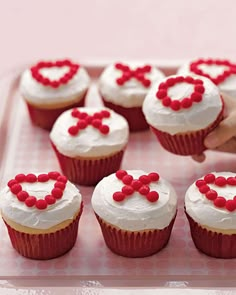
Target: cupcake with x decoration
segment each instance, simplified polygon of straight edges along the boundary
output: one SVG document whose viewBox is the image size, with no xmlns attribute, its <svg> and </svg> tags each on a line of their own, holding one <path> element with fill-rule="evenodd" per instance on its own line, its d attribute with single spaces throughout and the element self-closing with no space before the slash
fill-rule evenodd
<svg viewBox="0 0 236 295">
<path fill-rule="evenodd" d="M 205 175 L 193 183 L 188 189 L 185 196 L 185 210 L 190 226 L 192 239 L 197 249 L 210 256 L 220 258 L 236 258 L 236 177 L 235 173 L 229 172 L 214 172 Z"/>
<path fill-rule="evenodd" d="M 83 207 L 82 197 L 79 191 L 73 184 L 68 181 L 66 177 L 55 171 L 45 173 L 40 173 L 18 174 L 8 182 L 6 187 L 0 191 L 0 208 L 2 217 L 7 229 L 13 247 L 23 256 L 33 259 L 44 260 L 54 258 L 62 255 L 69 251 L 75 244 L 77 237 L 79 220 L 82 213 Z"/>
<path fill-rule="evenodd" d="M 175 154 L 184 155 L 192 155 L 202 153 L 205 149 L 204 142 L 204 138 L 219 124 L 223 117 L 223 102 L 218 87 L 208 78 L 196 76 L 185 76 L 173 75 L 164 79 L 159 83 L 155 84 L 145 98 L 143 105 L 143 111 L 147 121 L 162 146 L 167 150 Z"/>
<path fill-rule="evenodd" d="M 70 108 L 84 106 L 85 102 L 85 97 L 90 83 L 90 79 L 88 73 L 81 65 L 66 59 L 67 60 L 45 61 L 41 61 L 32 66 L 24 71 L 21 77 L 20 84 L 20 91 L 26 103 L 32 123 L 44 129 L 51 130 L 53 124 L 59 115 L 64 111 Z"/>
<path fill-rule="evenodd" d="M 92 206 L 98 221 L 100 225 L 105 242 L 110 250 L 119 255 L 129 257 L 144 257 L 149 256 L 158 252 L 166 246 L 169 240 L 177 211 L 177 197 L 174 189 L 169 182 L 162 178 L 155 172 L 148 173 L 141 170 L 118 170 L 118 171 L 102 179 L 96 186 L 91 199 Z"/>
<path fill-rule="evenodd" d="M 72 182 L 83 185 L 94 185 L 104 177 L 116 171 L 120 168 L 129 137 L 129 131 L 128 124 L 125 118 L 111 110 L 104 107 L 93 108 L 91 107 L 82 107 L 68 110 L 61 114 L 54 124 L 50 134 L 50 139 L 60 165 L 62 171 L 68 178 Z"/>
<path fill-rule="evenodd" d="M 178 70 L 178 74 L 183 75 L 189 74 L 192 75 L 199 75 L 205 77 L 209 79 L 218 86 L 221 92 L 236 98 L 236 64 L 226 59 L 212 59 L 197 59 L 186 63 L 181 66 Z"/>
<path fill-rule="evenodd" d="M 142 111 L 142 105 L 145 97 L 154 82 L 158 81 L 164 77 L 164 75 L 160 70 L 153 66 L 146 64 L 135 62 L 124 63 L 118 63 L 112 64 L 105 68 L 99 80 L 98 85 L 99 91 L 105 106 L 124 116 L 128 122 L 130 131 L 141 131 L 149 128 Z"/>
</svg>

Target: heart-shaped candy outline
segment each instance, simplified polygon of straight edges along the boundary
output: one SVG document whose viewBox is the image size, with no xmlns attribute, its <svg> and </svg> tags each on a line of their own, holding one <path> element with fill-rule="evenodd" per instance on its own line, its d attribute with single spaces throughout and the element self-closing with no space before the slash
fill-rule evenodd
<svg viewBox="0 0 236 295">
<path fill-rule="evenodd" d="M 214 83 L 217 85 L 218 85 L 227 79 L 230 75 L 235 74 L 236 74 L 236 64 L 234 64 L 227 60 L 213 59 L 201 59 L 191 62 L 189 67 L 191 72 L 198 75 L 203 76 L 209 79 Z M 203 65 L 201 64 L 212 65 L 225 66 L 229 69 L 226 69 L 220 74 L 216 77 L 211 77 L 211 75 L 205 72 L 199 68 L 199 65 Z"/>
<path fill-rule="evenodd" d="M 213 184 L 219 187 L 223 187 L 227 185 L 234 186 L 236 186 L 236 176 L 234 177 L 231 176 L 227 178 L 223 176 L 219 176 L 217 177 L 212 173 L 208 173 L 210 174 L 205 175 L 203 179 L 200 179 L 195 182 L 195 184 L 201 194 L 202 193 L 209 200 L 218 208 L 224 208 L 230 212 L 233 212 L 236 208 L 236 196 L 232 199 L 227 200 L 224 196 L 219 196 L 217 192 L 216 191 L 211 189 L 209 185 Z"/>
<path fill-rule="evenodd" d="M 67 178 L 59 173 L 60 172 L 52 171 L 51 172 L 43 174 L 36 175 L 32 173 L 26 175 L 22 173 L 23 174 L 17 174 L 14 179 L 11 179 L 7 184 L 10 190 L 17 198 L 20 202 L 24 202 L 28 207 L 35 207 L 40 210 L 46 209 L 48 205 L 54 204 L 57 200 L 62 198 L 67 182 Z M 43 199 L 38 199 L 34 196 L 30 196 L 27 191 L 23 190 L 21 183 L 32 183 L 39 182 L 44 183 L 50 180 L 55 180 L 54 186 L 51 191 L 50 194 L 46 195 Z"/>
<path fill-rule="evenodd" d="M 48 86 L 53 88 L 57 88 L 68 83 L 75 75 L 77 72 L 80 66 L 79 65 L 74 63 L 69 60 L 59 60 L 54 62 L 50 61 L 41 61 L 39 62 L 30 69 L 31 71 L 32 77 L 38 82 L 45 86 Z M 66 72 L 63 76 L 56 80 L 52 80 L 48 78 L 43 76 L 40 72 L 41 69 L 46 68 L 59 67 L 57 68 L 65 67 L 65 66 L 69 68 L 68 72 Z"/>
<path fill-rule="evenodd" d="M 161 100 L 163 106 L 168 107 L 169 107 L 174 111 L 178 111 L 181 109 L 186 109 L 190 108 L 193 104 L 194 103 L 198 103 L 202 101 L 203 95 L 205 91 L 202 80 L 198 78 L 196 79 L 190 76 L 182 77 L 184 76 L 175 76 L 177 77 L 172 77 L 168 78 L 165 82 L 160 83 L 158 87 L 158 91 L 156 93 L 156 97 L 160 100 Z M 172 99 L 168 94 L 168 89 L 179 83 L 186 83 L 194 85 L 194 90 L 190 96 L 191 97 L 186 97 L 181 100 L 172 100 Z"/>
</svg>

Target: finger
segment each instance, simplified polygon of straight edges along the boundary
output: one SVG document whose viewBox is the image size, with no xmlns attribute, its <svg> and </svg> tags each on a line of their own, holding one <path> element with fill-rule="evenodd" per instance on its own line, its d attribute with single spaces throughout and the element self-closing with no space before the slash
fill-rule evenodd
<svg viewBox="0 0 236 295">
<path fill-rule="evenodd" d="M 202 163 L 205 159 L 206 158 L 205 154 L 200 154 L 198 155 L 193 155 L 192 158 L 194 160 L 197 162 Z"/>
<path fill-rule="evenodd" d="M 208 135 L 205 139 L 204 142 L 205 146 L 210 149 L 214 149 L 222 145 L 227 141 L 233 137 L 236 133 L 236 113 L 235 113 L 233 114 L 232 114 L 221 122 L 218 127 L 217 127 L 210 133 Z"/>
<path fill-rule="evenodd" d="M 234 153 L 236 153 L 236 139 L 234 136 L 233 138 L 226 142 L 222 145 L 216 148 L 215 150 L 223 152 Z"/>
</svg>

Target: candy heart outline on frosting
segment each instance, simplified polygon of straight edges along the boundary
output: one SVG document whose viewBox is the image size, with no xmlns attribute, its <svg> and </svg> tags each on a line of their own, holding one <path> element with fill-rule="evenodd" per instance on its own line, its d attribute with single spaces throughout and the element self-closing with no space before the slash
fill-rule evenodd
<svg viewBox="0 0 236 295">
<path fill-rule="evenodd" d="M 34 79 L 38 82 L 45 86 L 48 86 L 53 88 L 57 88 L 68 83 L 75 75 L 77 72 L 80 66 L 78 64 L 74 63 L 69 60 L 58 60 L 53 62 L 51 61 L 41 61 L 39 62 L 35 65 L 30 68 L 31 74 Z M 68 67 L 68 71 L 61 77 L 58 79 L 52 80 L 46 77 L 45 78 L 41 72 L 40 74 L 40 70 L 44 68 L 51 68 L 53 67 L 57 67 L 59 68 L 64 67 Z"/>
<path fill-rule="evenodd" d="M 26 175 L 22 173 L 23 174 L 17 174 L 14 179 L 11 179 L 7 184 L 9 188 L 13 195 L 15 195 L 20 202 L 24 202 L 27 207 L 35 207 L 40 210 L 43 210 L 47 208 L 47 206 L 56 203 L 57 200 L 62 198 L 67 182 L 67 178 L 63 175 L 56 171 L 52 171 L 47 173 L 43 173 L 36 176 L 35 174 L 31 173 Z M 38 199 L 34 196 L 30 196 L 29 193 L 22 188 L 21 183 L 37 183 L 35 182 L 45 183 L 50 180 L 54 180 L 55 182 L 51 192 L 42 198 Z"/>
<path fill-rule="evenodd" d="M 218 85 L 227 79 L 230 75 L 235 74 L 236 74 L 236 64 L 234 64 L 227 60 L 213 59 L 200 59 L 190 63 L 189 67 L 191 72 L 192 72 L 197 75 L 203 76 L 209 79 L 214 83 L 217 85 Z M 215 77 L 214 78 L 209 74 L 205 72 L 199 68 L 199 65 L 203 65 L 201 64 L 209 65 L 224 66 L 228 68 L 229 69 L 225 69 L 222 73 Z"/>
<path fill-rule="evenodd" d="M 165 80 L 165 82 L 160 83 L 157 90 L 156 95 L 157 99 L 161 100 L 163 106 L 165 107 L 169 107 L 174 111 L 178 111 L 182 109 L 186 109 L 190 108 L 193 104 L 194 103 L 199 103 L 202 101 L 205 90 L 203 81 L 199 78 L 194 78 L 190 76 L 182 77 L 184 76 L 178 76 L 174 77 L 171 77 Z M 179 83 L 186 83 L 194 85 L 194 90 L 191 94 L 190 97 L 185 97 L 181 99 L 183 100 L 175 100 L 171 98 L 168 94 L 168 90 L 169 88 L 174 86 Z"/>
<path fill-rule="evenodd" d="M 222 208 L 224 208 L 230 212 L 233 212 L 236 208 L 236 197 L 235 195 L 233 199 L 228 199 L 228 200 L 223 196 L 219 196 L 217 192 L 215 190 L 211 189 L 209 185 L 213 184 L 219 187 L 223 187 L 227 185 L 232 186 L 236 186 L 236 176 L 234 177 L 231 176 L 227 178 L 223 177 L 225 176 L 220 176 L 216 177 L 213 173 L 208 173 L 210 174 L 205 175 L 203 179 L 200 179 L 195 182 L 195 184 L 199 191 L 201 193 L 218 208 L 224 209 Z"/>
</svg>

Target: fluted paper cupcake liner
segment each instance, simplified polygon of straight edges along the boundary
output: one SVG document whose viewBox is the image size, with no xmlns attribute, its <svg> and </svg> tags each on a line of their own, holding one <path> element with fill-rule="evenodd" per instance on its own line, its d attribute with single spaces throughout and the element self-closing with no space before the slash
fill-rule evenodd
<svg viewBox="0 0 236 295">
<path fill-rule="evenodd" d="M 194 155 L 201 154 L 206 148 L 204 145 L 204 140 L 207 134 L 208 134 L 219 124 L 223 117 L 223 109 L 222 111 L 214 122 L 209 126 L 207 128 L 196 131 L 185 133 L 179 133 L 175 135 L 172 135 L 168 133 L 160 131 L 152 126 L 150 126 L 152 131 L 153 131 L 162 146 L 167 150 L 172 153 L 180 155 Z"/>
<path fill-rule="evenodd" d="M 82 185 L 89 186 L 96 185 L 102 178 L 111 174 L 119 170 L 123 158 L 124 150 L 119 151 L 115 154 L 99 159 L 87 159 L 71 158 L 64 155 L 60 153 L 52 142 L 51 143 L 58 159 L 61 169 L 63 173 L 71 182 Z"/>
<path fill-rule="evenodd" d="M 147 130 L 149 127 L 148 123 L 147 123 L 143 113 L 142 111 L 142 107 L 138 107 L 126 108 L 112 103 L 103 99 L 103 102 L 105 106 L 113 110 L 117 113 L 123 116 L 127 121 L 128 122 L 130 131 L 133 132 Z"/>
<path fill-rule="evenodd" d="M 189 222 L 191 233 L 192 239 L 197 249 L 202 252 L 209 256 L 219 258 L 236 258 L 236 234 L 225 234 L 211 231 L 204 228 L 196 222 L 185 212 Z"/>
<path fill-rule="evenodd" d="M 75 243 L 77 238 L 79 221 L 83 210 L 83 204 L 81 204 L 81 208 L 76 218 L 65 228 L 52 233 L 44 234 L 32 234 L 20 232 L 14 229 L 4 221 L 7 227 L 9 235 L 12 245 L 16 250 L 20 254 L 25 257 L 32 259 L 41 260 L 46 260 L 58 257 L 66 253 L 71 250 Z"/>
<path fill-rule="evenodd" d="M 69 105 L 65 107 L 61 107 L 52 109 L 40 108 L 33 105 L 32 105 L 26 101 L 26 103 L 31 120 L 33 124 L 50 131 L 57 118 L 58 118 L 60 114 L 69 109 L 77 107 L 83 107 L 85 103 L 85 94 L 82 99 L 75 103 Z"/>
<path fill-rule="evenodd" d="M 159 230 L 132 231 L 123 230 L 108 224 L 95 213 L 96 216 L 101 228 L 105 243 L 110 250 L 115 253 L 119 255 L 132 258 L 139 257 L 146 257 L 154 254 L 158 252 L 166 246 L 169 240 L 174 222 L 175 216 L 169 225 L 163 229 Z"/>
</svg>

